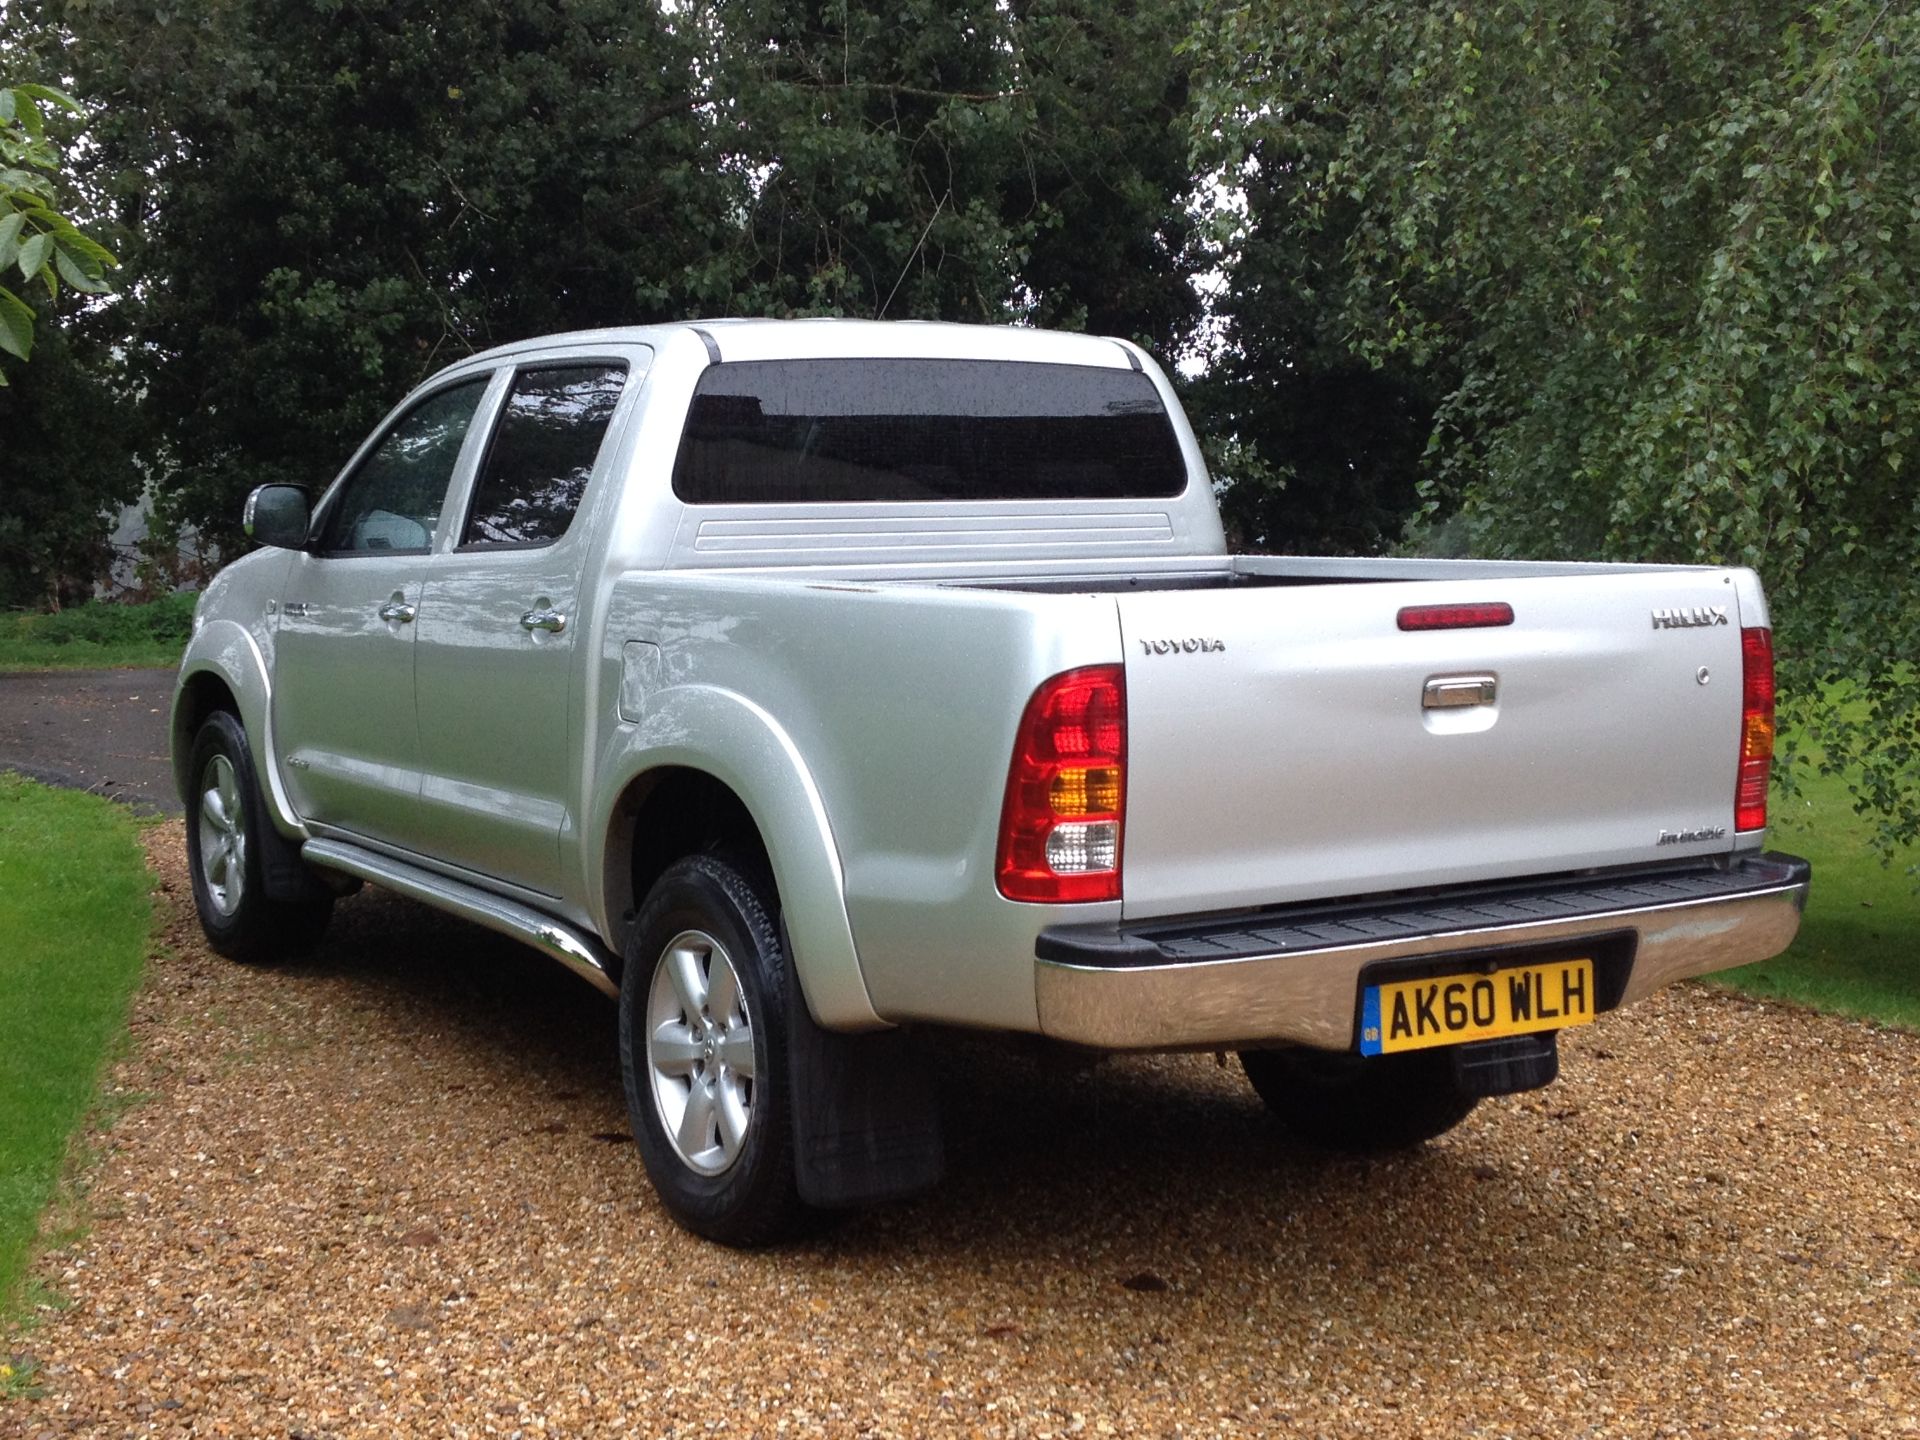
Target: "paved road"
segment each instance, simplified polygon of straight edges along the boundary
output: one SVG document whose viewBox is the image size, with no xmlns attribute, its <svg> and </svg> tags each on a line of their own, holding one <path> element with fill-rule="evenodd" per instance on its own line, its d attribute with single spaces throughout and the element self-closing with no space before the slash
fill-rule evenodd
<svg viewBox="0 0 1920 1440">
<path fill-rule="evenodd" d="M 47 783 L 99 793 L 147 812 L 180 813 L 168 756 L 167 717 L 175 671 L 132 669 L 0 674 L 0 770 L 15 770 Z"/>
</svg>

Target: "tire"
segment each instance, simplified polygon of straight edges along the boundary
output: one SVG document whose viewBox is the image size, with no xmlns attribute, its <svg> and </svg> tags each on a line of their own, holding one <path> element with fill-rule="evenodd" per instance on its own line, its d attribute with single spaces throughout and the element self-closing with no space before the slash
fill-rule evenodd
<svg viewBox="0 0 1920 1440">
<path fill-rule="evenodd" d="M 621 1063 L 631 1126 L 650 1180 L 667 1210 L 682 1227 L 711 1240 L 741 1248 L 768 1244 L 798 1233 L 810 1216 L 797 1193 L 788 1049 L 788 963 L 770 883 L 723 855 L 702 854 L 681 860 L 664 872 L 647 897 L 626 944 L 620 1003 Z"/>
<path fill-rule="evenodd" d="M 1241 1051 L 1239 1059 L 1251 1083 L 1270 1111 L 1290 1133 L 1320 1148 L 1351 1154 L 1383 1153 L 1411 1148 L 1453 1129 L 1474 1109 L 1478 1098 L 1460 1094 L 1454 1082 L 1451 1058 L 1444 1049 L 1371 1057 L 1303 1049 Z"/>
<path fill-rule="evenodd" d="M 244 728 L 232 713 L 217 710 L 205 720 L 195 738 L 188 769 L 191 781 L 186 801 L 186 845 L 196 912 L 210 947 L 221 955 L 244 963 L 262 964 L 309 953 L 318 944 L 329 922 L 333 901 L 328 897 L 283 902 L 267 896 L 261 862 L 261 844 L 248 842 L 264 834 L 269 825 Z"/>
</svg>

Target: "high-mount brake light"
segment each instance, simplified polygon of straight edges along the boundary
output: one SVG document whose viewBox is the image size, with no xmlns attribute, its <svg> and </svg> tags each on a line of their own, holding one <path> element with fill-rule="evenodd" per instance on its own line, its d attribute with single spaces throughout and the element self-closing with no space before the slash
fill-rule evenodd
<svg viewBox="0 0 1920 1440">
<path fill-rule="evenodd" d="M 1398 628 L 1403 631 L 1424 631 L 1448 629 L 1498 627 L 1513 624 L 1515 616 L 1511 605 L 1501 602 L 1454 603 L 1403 607 L 1397 614 Z"/>
<path fill-rule="evenodd" d="M 1065 672 L 1044 682 L 1029 701 L 1018 728 L 1005 794 L 996 865 L 998 891 L 1009 900 L 1044 903 L 1114 900 L 1121 896 L 1121 845 L 1125 804 L 1126 704 L 1123 666 L 1102 665 Z"/>
<path fill-rule="evenodd" d="M 1766 828 L 1768 789 L 1775 730 L 1775 688 L 1771 633 L 1767 628 L 1742 628 L 1743 689 L 1741 740 L 1735 800 L 1735 831 L 1751 831 Z"/>
</svg>

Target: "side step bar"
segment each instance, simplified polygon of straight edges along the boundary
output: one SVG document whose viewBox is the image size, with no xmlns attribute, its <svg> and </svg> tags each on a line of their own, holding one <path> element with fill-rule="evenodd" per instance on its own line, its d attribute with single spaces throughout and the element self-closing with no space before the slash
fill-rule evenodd
<svg viewBox="0 0 1920 1440">
<path fill-rule="evenodd" d="M 306 862 L 353 875 L 518 940 L 555 960 L 611 998 L 618 998 L 619 988 L 614 976 L 613 957 L 595 938 L 537 910 L 471 885 L 344 842 L 328 839 L 310 839 L 300 849 Z"/>
</svg>

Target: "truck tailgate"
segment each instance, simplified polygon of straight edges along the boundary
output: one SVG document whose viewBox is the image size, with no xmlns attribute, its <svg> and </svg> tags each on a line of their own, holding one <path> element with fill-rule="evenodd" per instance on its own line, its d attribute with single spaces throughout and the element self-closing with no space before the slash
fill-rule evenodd
<svg viewBox="0 0 1920 1440">
<path fill-rule="evenodd" d="M 1142 918 L 1723 853 L 1730 849 L 1742 703 L 1741 615 L 1728 571 L 1682 569 L 1596 575 L 1178 590 L 1123 595 L 1118 601 L 1126 662 L 1128 752 L 1123 913 Z M 1402 630 L 1402 608 L 1484 604 L 1511 606 L 1510 625 Z"/>
</svg>

